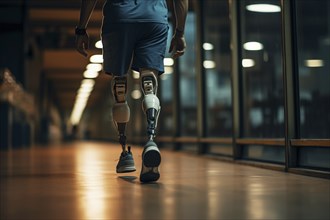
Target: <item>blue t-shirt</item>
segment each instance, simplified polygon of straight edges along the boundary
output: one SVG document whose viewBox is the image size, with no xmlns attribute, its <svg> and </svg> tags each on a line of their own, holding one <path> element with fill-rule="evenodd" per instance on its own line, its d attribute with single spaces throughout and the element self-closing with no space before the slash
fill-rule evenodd
<svg viewBox="0 0 330 220">
<path fill-rule="evenodd" d="M 149 22 L 161 23 L 168 24 L 168 11 L 166 3 L 166 0 L 107 0 L 103 8 L 103 26 L 107 26 L 107 24 L 116 23 L 128 23 Z"/>
</svg>

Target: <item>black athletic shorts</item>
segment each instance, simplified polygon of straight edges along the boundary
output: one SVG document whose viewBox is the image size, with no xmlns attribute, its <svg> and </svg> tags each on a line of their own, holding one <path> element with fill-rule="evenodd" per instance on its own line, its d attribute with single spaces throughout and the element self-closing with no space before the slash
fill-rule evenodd
<svg viewBox="0 0 330 220">
<path fill-rule="evenodd" d="M 103 29 L 102 33 L 103 53 L 104 62 L 103 64 L 103 68 L 106 73 L 116 76 L 125 76 L 130 68 L 138 72 L 142 68 L 149 68 L 157 70 L 161 75 L 164 71 L 164 64 L 163 62 L 166 50 L 166 46 L 168 33 L 168 24 L 140 22 L 141 23 L 124 23 L 112 24 L 108 26 L 108 30 Z"/>
</svg>

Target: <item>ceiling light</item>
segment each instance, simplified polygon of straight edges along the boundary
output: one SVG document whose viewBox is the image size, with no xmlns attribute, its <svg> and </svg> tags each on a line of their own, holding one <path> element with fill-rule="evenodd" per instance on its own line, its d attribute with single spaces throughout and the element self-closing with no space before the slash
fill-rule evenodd
<svg viewBox="0 0 330 220">
<path fill-rule="evenodd" d="M 95 54 L 97 55 L 92 55 L 90 58 L 90 62 L 93 63 L 103 63 L 103 55 L 101 54 Z"/>
<path fill-rule="evenodd" d="M 99 74 L 97 71 L 87 70 L 83 73 L 84 78 L 88 78 L 92 79 L 93 78 L 97 78 Z"/>
<path fill-rule="evenodd" d="M 213 50 L 214 48 L 213 44 L 209 43 L 204 43 L 203 45 L 203 49 L 206 50 Z"/>
<path fill-rule="evenodd" d="M 271 4 L 250 4 L 252 5 L 247 5 L 246 8 L 248 11 L 256 12 L 269 13 L 271 13 L 280 12 L 281 10 L 280 6 Z"/>
<path fill-rule="evenodd" d="M 80 123 L 79 122 L 81 118 L 83 111 L 83 109 L 74 108 L 72 112 L 70 117 L 70 121 L 72 125 L 76 125 Z"/>
<path fill-rule="evenodd" d="M 77 100 L 87 99 L 86 100 L 89 98 L 90 94 L 91 93 L 79 93 L 76 98 L 77 98 Z"/>
<path fill-rule="evenodd" d="M 93 89 L 93 87 L 91 86 L 89 87 L 80 87 L 77 92 L 78 94 L 81 93 L 90 93 Z"/>
<path fill-rule="evenodd" d="M 169 75 L 167 74 L 162 74 L 160 77 L 161 80 L 167 80 Z"/>
<path fill-rule="evenodd" d="M 212 69 L 216 67 L 216 65 L 214 61 L 210 60 L 204 60 L 203 65 L 205 69 Z"/>
<path fill-rule="evenodd" d="M 75 107 L 78 109 L 79 109 L 86 108 L 84 107 L 88 104 L 87 103 L 89 96 L 85 97 L 87 96 L 77 96 L 75 103 Z"/>
<path fill-rule="evenodd" d="M 131 92 L 131 97 L 134 99 L 140 99 L 142 95 L 141 91 L 138 89 L 134 90 Z"/>
<path fill-rule="evenodd" d="M 140 73 L 138 71 L 132 70 L 132 75 L 133 79 L 139 79 L 140 77 Z"/>
<path fill-rule="evenodd" d="M 92 79 L 84 79 L 83 81 L 82 79 L 81 88 L 88 87 L 93 87 L 95 83 L 96 82 Z"/>
<path fill-rule="evenodd" d="M 243 59 L 242 62 L 242 66 L 245 68 L 253 67 L 255 65 L 255 61 L 252 59 Z"/>
<path fill-rule="evenodd" d="M 305 60 L 305 66 L 309 67 L 313 67 L 313 68 L 317 67 L 321 67 L 325 65 L 324 64 L 323 60 L 319 59 L 308 59 L 310 60 Z"/>
<path fill-rule="evenodd" d="M 103 48 L 103 45 L 101 40 L 100 40 L 95 43 L 95 47 L 101 49 Z"/>
<path fill-rule="evenodd" d="M 97 72 L 102 70 L 102 64 L 92 63 L 91 63 L 87 65 L 86 68 L 88 70 L 92 70 Z"/>
<path fill-rule="evenodd" d="M 254 41 L 250 42 L 246 42 L 243 46 L 243 47 L 245 50 L 254 51 L 262 50 L 263 48 L 263 44 L 262 44 L 258 42 L 253 42 Z"/>
<path fill-rule="evenodd" d="M 165 72 L 163 73 L 168 74 L 172 74 L 174 69 L 172 68 L 174 67 L 169 66 L 165 66 Z"/>
<path fill-rule="evenodd" d="M 90 94 L 93 89 L 95 82 L 93 79 L 84 79 L 83 81 L 82 79 L 81 85 L 78 91 L 74 105 L 73 109 L 70 116 L 70 121 L 72 125 L 76 125 L 79 124 L 81 118 L 84 110 L 87 104 Z"/>
<path fill-rule="evenodd" d="M 80 101 L 76 101 L 73 108 L 72 112 L 70 116 L 70 121 L 72 125 L 76 125 L 80 123 L 79 122 L 81 118 L 83 112 L 87 104 L 87 100 L 82 101 L 81 99 Z"/>
<path fill-rule="evenodd" d="M 174 64 L 174 60 L 171 58 L 164 58 L 164 65 L 167 66 L 173 66 Z"/>
</svg>

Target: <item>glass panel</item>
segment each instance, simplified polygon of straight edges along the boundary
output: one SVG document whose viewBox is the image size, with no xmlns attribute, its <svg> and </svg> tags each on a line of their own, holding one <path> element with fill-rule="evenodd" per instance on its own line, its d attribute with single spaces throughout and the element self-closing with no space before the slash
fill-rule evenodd
<svg viewBox="0 0 330 220">
<path fill-rule="evenodd" d="M 250 146 L 245 146 L 242 148 L 243 154 L 243 158 L 246 159 L 251 159 L 266 162 L 273 162 L 281 164 L 285 163 L 284 162 L 285 155 L 285 151 L 284 147 L 263 146 L 257 145 L 248 145 Z"/>
<path fill-rule="evenodd" d="M 161 104 L 161 112 L 159 118 L 159 130 L 158 134 L 162 136 L 170 136 L 174 135 L 173 133 L 175 124 L 173 116 L 173 107 L 174 109 L 173 102 L 173 75 L 171 74 L 166 74 L 168 73 L 161 75 L 161 82 L 160 80 L 161 86 L 160 85 L 161 90 L 161 94 L 160 98 Z"/>
<path fill-rule="evenodd" d="M 173 134 L 174 127 L 173 110 L 174 109 L 173 96 L 175 95 L 173 92 L 173 73 L 174 69 L 173 64 L 167 64 L 165 61 L 165 73 L 160 76 L 159 84 L 160 86 L 160 96 L 159 96 L 161 104 L 161 113 L 160 113 L 158 126 L 159 126 L 158 130 L 158 135 L 163 136 L 172 136 Z M 165 57 L 170 59 L 171 55 L 168 52 L 173 33 L 173 27 L 171 23 L 168 35 L 166 53 Z"/>
<path fill-rule="evenodd" d="M 283 88 L 281 44 L 281 15 L 280 0 L 269 0 L 268 3 L 272 3 L 266 8 L 253 4 L 257 1 L 247 0 L 239 1 L 241 8 L 241 34 L 242 46 L 241 50 L 242 54 L 242 69 L 244 110 L 242 113 L 244 118 L 243 135 L 245 137 L 271 138 L 284 137 L 284 125 Z"/>
<path fill-rule="evenodd" d="M 180 102 L 181 100 L 180 113 L 181 121 L 180 125 L 181 135 L 184 136 L 197 136 L 197 105 L 196 82 L 196 75 L 195 62 L 196 64 L 195 47 L 196 44 L 195 39 L 196 34 L 195 23 L 195 15 L 193 12 L 189 12 L 187 18 L 186 24 L 185 37 L 187 44 L 187 48 L 184 56 L 179 58 L 180 80 Z"/>
<path fill-rule="evenodd" d="M 299 152 L 300 166 L 310 168 L 317 168 L 323 170 L 330 171 L 330 149 L 328 148 L 314 147 L 304 147 L 299 150 Z"/>
<path fill-rule="evenodd" d="M 209 146 L 210 148 L 209 153 L 214 154 L 220 155 L 223 156 L 232 156 L 233 154 L 232 145 L 215 144 L 210 144 Z"/>
<path fill-rule="evenodd" d="M 330 2 L 321 0 L 309 1 L 311 0 L 297 0 L 296 2 L 297 12 L 297 30 L 298 52 L 299 78 L 300 108 L 300 124 L 301 138 L 330 138 L 330 52 Z"/>
<path fill-rule="evenodd" d="M 205 70 L 206 84 L 205 88 L 206 90 L 207 114 L 206 113 L 207 121 L 207 136 L 211 136 L 218 137 L 218 136 L 227 137 L 231 136 L 232 132 L 232 113 L 231 90 L 231 70 L 230 59 L 231 55 L 230 44 L 230 36 L 229 9 L 228 1 L 221 1 L 207 0 L 205 3 L 205 10 L 204 35 L 205 41 L 203 45 L 205 60 L 203 64 Z"/>
</svg>

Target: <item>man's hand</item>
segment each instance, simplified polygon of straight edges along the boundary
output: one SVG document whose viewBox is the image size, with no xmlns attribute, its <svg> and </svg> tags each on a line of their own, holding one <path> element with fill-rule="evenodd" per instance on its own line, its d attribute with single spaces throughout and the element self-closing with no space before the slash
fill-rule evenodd
<svg viewBox="0 0 330 220">
<path fill-rule="evenodd" d="M 183 55 L 185 51 L 186 46 L 186 42 L 183 34 L 181 34 L 175 33 L 171 41 L 170 50 L 169 48 L 169 53 L 172 53 L 172 57 L 175 59 Z"/>
<path fill-rule="evenodd" d="M 87 33 L 82 35 L 77 35 L 76 33 L 76 50 L 81 54 L 86 57 L 88 56 L 86 49 L 87 51 L 89 47 L 89 37 Z"/>
</svg>

